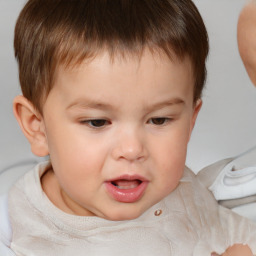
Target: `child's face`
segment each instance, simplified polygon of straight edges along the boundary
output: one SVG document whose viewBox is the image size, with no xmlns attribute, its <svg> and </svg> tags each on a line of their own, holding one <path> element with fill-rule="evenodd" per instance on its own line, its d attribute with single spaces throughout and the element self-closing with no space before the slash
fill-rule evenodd
<svg viewBox="0 0 256 256">
<path fill-rule="evenodd" d="M 155 56 L 146 51 L 140 61 L 134 57 L 126 60 L 116 58 L 113 64 L 107 55 L 98 56 L 88 64 L 83 64 L 74 70 L 59 69 L 54 86 L 50 92 L 43 109 L 45 132 L 54 173 L 50 177 L 59 185 L 54 187 L 42 181 L 44 188 L 50 199 L 64 211 L 78 215 L 97 216 L 112 220 L 134 219 L 165 197 L 176 188 L 183 173 L 186 155 L 187 145 L 201 102 L 193 105 L 193 87 L 194 81 L 190 62 L 187 58 L 182 62 L 172 62 L 165 56 Z M 55 198 L 51 198 L 53 193 Z"/>
</svg>

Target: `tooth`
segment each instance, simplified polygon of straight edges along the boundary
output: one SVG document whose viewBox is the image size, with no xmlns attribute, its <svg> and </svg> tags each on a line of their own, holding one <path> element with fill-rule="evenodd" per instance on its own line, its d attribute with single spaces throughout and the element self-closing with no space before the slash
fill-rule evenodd
<svg viewBox="0 0 256 256">
<path fill-rule="evenodd" d="M 127 189 L 131 189 L 135 188 L 140 185 L 141 181 L 139 180 L 117 180 L 112 182 L 111 181 L 112 185 L 113 185 L 120 189 L 124 189 L 123 190 Z"/>
<path fill-rule="evenodd" d="M 133 184 L 130 186 L 116 186 L 120 189 L 132 189 L 137 187 L 137 185 Z"/>
</svg>

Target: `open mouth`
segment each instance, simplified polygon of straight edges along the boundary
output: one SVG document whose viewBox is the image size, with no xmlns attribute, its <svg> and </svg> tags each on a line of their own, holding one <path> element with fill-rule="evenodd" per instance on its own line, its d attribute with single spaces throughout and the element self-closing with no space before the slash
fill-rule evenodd
<svg viewBox="0 0 256 256">
<path fill-rule="evenodd" d="M 139 186 L 142 182 L 142 181 L 138 179 L 133 180 L 129 180 L 121 179 L 120 180 L 116 180 L 111 182 L 112 186 L 113 185 L 119 189 L 125 189 L 123 190 L 133 189 Z"/>
<path fill-rule="evenodd" d="M 138 201 L 143 195 L 144 194 L 149 182 L 146 180 L 142 178 L 138 177 L 130 177 L 125 176 L 112 180 L 104 182 L 108 193 L 114 200 L 125 203 L 132 203 Z"/>
</svg>

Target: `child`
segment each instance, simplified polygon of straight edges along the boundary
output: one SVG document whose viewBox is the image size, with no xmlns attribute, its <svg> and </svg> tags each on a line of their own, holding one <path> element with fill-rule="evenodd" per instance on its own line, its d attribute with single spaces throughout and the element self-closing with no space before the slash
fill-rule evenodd
<svg viewBox="0 0 256 256">
<path fill-rule="evenodd" d="M 232 243 L 247 242 L 256 253 L 256 229 L 255 225 L 223 208 L 219 208 L 213 197 L 195 178 L 192 172 L 185 167 L 186 149 L 198 113 L 201 107 L 201 94 L 205 79 L 205 62 L 208 52 L 207 32 L 201 17 L 191 0 L 96 0 L 73 1 L 51 0 L 29 0 L 20 15 L 15 29 L 15 54 L 18 60 L 20 79 L 23 95 L 14 99 L 14 112 L 22 130 L 30 143 L 32 152 L 38 156 L 49 155 L 50 161 L 39 165 L 25 175 L 9 192 L 9 212 L 12 229 L 11 248 L 16 255 L 127 255 L 210 255 L 212 251 L 223 251 Z"/>
</svg>

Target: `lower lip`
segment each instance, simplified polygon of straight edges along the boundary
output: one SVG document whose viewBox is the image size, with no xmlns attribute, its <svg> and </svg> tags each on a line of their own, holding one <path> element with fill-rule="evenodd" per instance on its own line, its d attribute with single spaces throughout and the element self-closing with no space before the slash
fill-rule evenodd
<svg viewBox="0 0 256 256">
<path fill-rule="evenodd" d="M 133 203 L 139 200 L 143 195 L 145 190 L 146 190 L 148 183 L 149 182 L 143 181 L 137 187 L 130 189 L 121 189 L 115 186 L 110 182 L 106 182 L 105 184 L 108 192 L 112 198 L 119 202 L 128 203 Z"/>
</svg>

